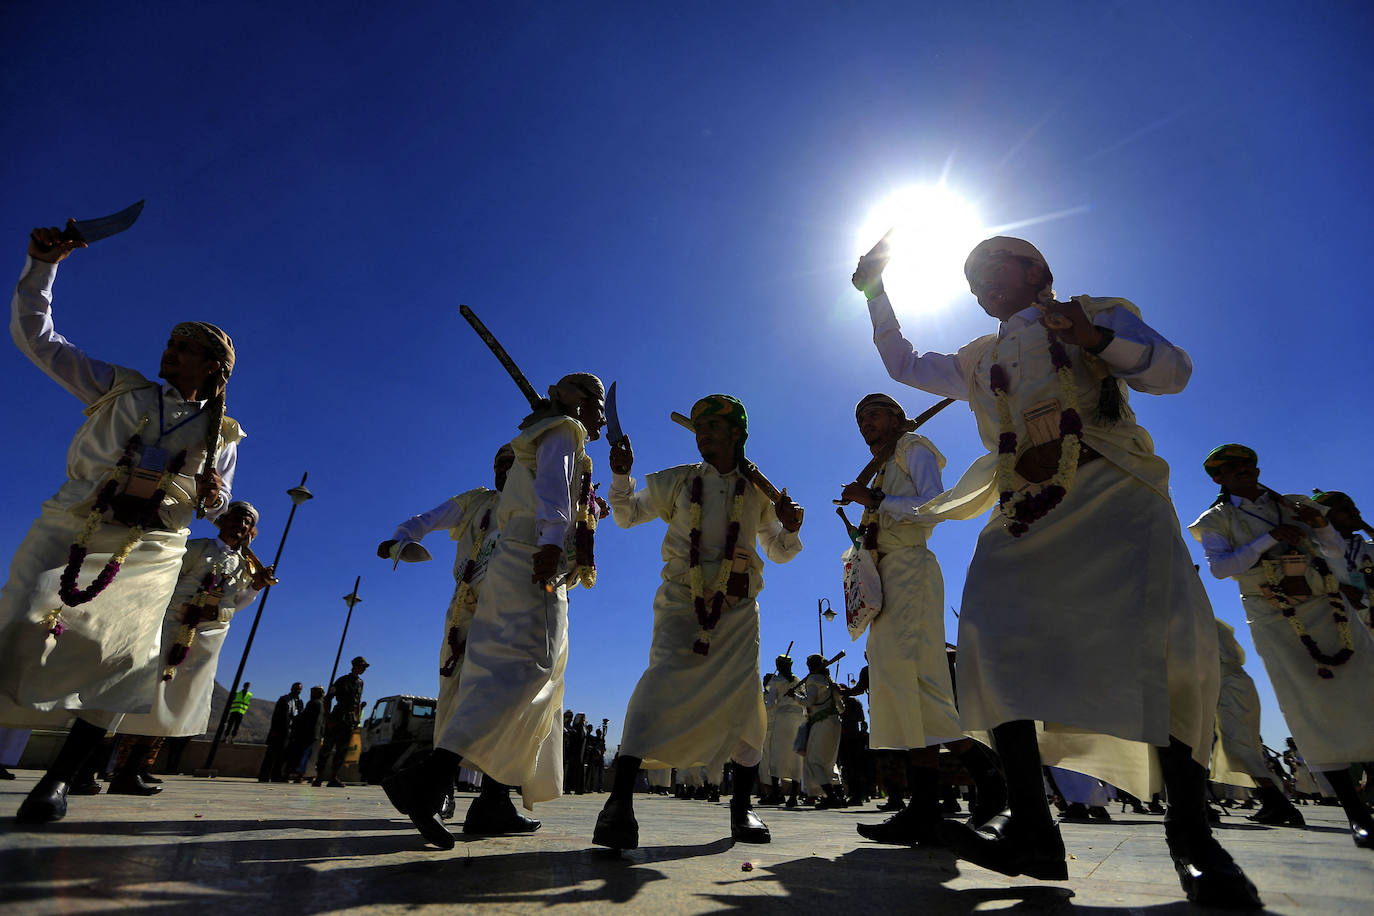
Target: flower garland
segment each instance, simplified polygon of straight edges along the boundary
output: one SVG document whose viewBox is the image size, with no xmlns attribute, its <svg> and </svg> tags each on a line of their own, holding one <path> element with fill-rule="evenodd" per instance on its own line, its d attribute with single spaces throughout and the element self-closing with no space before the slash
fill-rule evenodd
<svg viewBox="0 0 1374 916">
<path fill-rule="evenodd" d="M 1318 663 L 1317 674 L 1324 679 L 1334 678 L 1331 668 L 1343 665 L 1353 656 L 1355 645 L 1338 582 L 1326 560 L 1315 551 L 1305 538 L 1298 546 L 1307 556 L 1312 566 L 1323 578 L 1323 586 L 1342 645 L 1341 649 L 1332 656 L 1322 652 L 1297 615 L 1294 600 L 1282 588 L 1284 560 L 1280 559 L 1264 559 L 1262 563 L 1267 582 L 1262 588 L 1263 596 L 1280 610 L 1311 657 Z"/>
<path fill-rule="evenodd" d="M 699 473 L 690 482 L 689 499 L 690 503 L 689 518 L 689 579 L 694 609 L 700 629 L 692 651 L 705 657 L 709 652 L 711 633 L 718 623 L 722 613 L 733 558 L 740 534 L 746 482 L 742 474 L 738 476 L 733 489 L 733 496 L 720 567 L 708 605 L 703 578 L 701 552 L 702 526 L 703 478 Z"/>
<path fill-rule="evenodd" d="M 197 625 L 205 619 L 204 610 L 208 601 L 212 597 L 219 599 L 223 597 L 224 589 L 223 564 L 219 562 L 212 562 L 211 568 L 202 579 L 199 588 L 184 606 L 177 638 L 175 643 L 169 652 L 162 674 L 162 681 L 170 681 L 174 678 L 177 668 L 186 660 L 197 633 Z"/>
<path fill-rule="evenodd" d="M 1000 423 L 996 477 L 999 494 L 999 508 L 1008 523 L 1008 530 L 1015 538 L 1023 535 L 1033 523 L 1046 515 L 1064 499 L 1075 477 L 1082 444 L 1082 422 L 1078 412 L 1077 390 L 1071 362 L 1061 340 L 1049 334 L 1049 353 L 1058 378 L 1062 408 L 1059 428 L 1061 447 L 1056 473 L 1035 492 L 1015 491 L 1015 474 L 1018 440 L 1007 395 L 1009 380 L 1006 370 L 999 364 L 997 345 L 993 350 L 989 379 Z"/>
<path fill-rule="evenodd" d="M 40 622 L 55 637 L 60 637 L 65 629 L 61 620 L 62 606 L 75 607 L 93 600 L 114 581 L 124 562 L 143 536 L 145 529 L 156 521 L 156 513 L 172 480 L 178 475 L 186 459 L 185 449 L 177 454 L 159 478 L 154 492 L 147 498 L 145 506 L 135 525 L 131 526 L 124 542 L 113 554 L 89 586 L 83 589 L 78 588 L 78 575 L 88 553 L 87 542 L 101 524 L 115 497 L 132 476 L 133 457 L 142 447 L 141 432 L 148 419 L 145 415 L 136 431 L 127 442 L 111 476 L 100 489 L 95 502 L 77 538 L 70 548 L 67 563 L 59 579 L 58 595 L 63 604 L 44 615 Z"/>
<path fill-rule="evenodd" d="M 595 487 L 592 483 L 592 462 L 589 456 L 584 455 L 582 472 L 576 508 L 577 521 L 573 534 L 573 558 L 568 581 L 580 583 L 584 588 L 593 588 L 598 578 L 594 557 L 594 533 L 599 515 L 604 518 L 600 511 L 601 501 L 594 493 Z M 593 511 L 592 505 L 598 505 L 597 511 Z"/>
<path fill-rule="evenodd" d="M 475 609 L 476 601 L 473 584 L 477 561 L 492 519 L 493 507 L 489 507 L 482 516 L 460 578 L 460 585 L 455 595 L 450 613 L 451 619 L 455 614 L 466 617 L 465 610 Z M 457 669 L 459 660 L 465 652 L 466 640 L 462 638 L 460 626 L 455 622 L 449 627 L 446 637 L 446 643 L 450 652 L 450 658 L 441 666 L 440 673 L 442 677 L 451 677 Z"/>
</svg>

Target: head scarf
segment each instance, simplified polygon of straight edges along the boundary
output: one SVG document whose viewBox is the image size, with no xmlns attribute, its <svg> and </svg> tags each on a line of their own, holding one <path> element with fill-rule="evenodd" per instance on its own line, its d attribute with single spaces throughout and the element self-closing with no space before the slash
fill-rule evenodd
<svg viewBox="0 0 1374 916">
<path fill-rule="evenodd" d="M 775 660 L 775 666 L 780 672 L 782 671 L 791 672 L 792 660 L 790 656 L 784 655 L 778 655 Z"/>
<path fill-rule="evenodd" d="M 1346 493 L 1339 491 L 1322 491 L 1314 489 L 1313 494 L 1313 500 L 1319 504 L 1326 507 L 1334 507 L 1344 505 L 1354 507 L 1353 499 Z"/>
<path fill-rule="evenodd" d="M 855 407 L 855 417 L 857 421 L 865 409 L 873 407 L 884 408 L 896 414 L 901 420 L 906 420 L 906 415 L 903 407 L 894 398 L 882 393 L 872 393 L 862 398 Z"/>
<path fill-rule="evenodd" d="M 519 428 L 525 429 L 540 421 L 559 416 L 570 416 L 571 412 L 585 397 L 594 397 L 604 408 L 605 390 L 601 380 L 595 375 L 588 373 L 572 373 L 563 377 L 554 385 L 548 387 L 548 397 L 538 406 L 520 423 Z"/>
<path fill-rule="evenodd" d="M 242 500 L 237 500 L 230 503 L 226 508 L 225 515 L 235 511 L 243 511 L 250 515 L 255 526 L 256 526 L 260 519 L 260 515 L 258 511 L 250 502 Z"/>
<path fill-rule="evenodd" d="M 1020 238 L 998 236 L 980 242 L 971 252 L 965 262 L 964 269 L 965 276 L 971 288 L 977 271 L 988 261 L 996 257 L 1007 256 L 1027 259 L 1039 265 L 1044 269 L 1046 276 L 1045 286 L 1041 289 L 1041 297 L 1050 290 L 1053 280 L 1052 273 L 1045 258 L 1035 246 Z"/>
<path fill-rule="evenodd" d="M 1240 461 L 1257 464 L 1257 455 L 1254 450 L 1241 444 L 1232 443 L 1220 446 L 1209 452 L 1204 461 L 1203 468 L 1209 477 L 1214 477 L 1228 463 L 1235 461 Z"/>
<path fill-rule="evenodd" d="M 812 654 L 807 657 L 806 663 L 809 672 L 819 672 L 826 671 L 825 658 L 819 654 Z"/>
<path fill-rule="evenodd" d="M 223 330 L 212 324 L 204 322 L 181 322 L 172 329 L 171 336 L 188 338 L 206 350 L 210 358 L 221 362 L 225 379 L 232 371 L 235 360 L 235 349 L 231 338 Z"/>
<path fill-rule="evenodd" d="M 746 410 L 741 401 L 729 395 L 721 394 L 713 394 L 702 398 L 693 405 L 689 416 L 694 425 L 701 418 L 713 416 L 720 417 L 740 430 L 742 435 L 737 445 L 735 458 L 740 465 L 744 462 L 745 443 L 748 437 L 748 419 Z"/>
</svg>

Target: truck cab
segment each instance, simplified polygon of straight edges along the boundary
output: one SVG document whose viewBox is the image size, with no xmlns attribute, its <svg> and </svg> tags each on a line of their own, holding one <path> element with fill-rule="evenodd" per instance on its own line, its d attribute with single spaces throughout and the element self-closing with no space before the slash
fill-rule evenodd
<svg viewBox="0 0 1374 916">
<path fill-rule="evenodd" d="M 437 699 L 408 695 L 396 695 L 382 698 L 373 703 L 370 716 L 361 724 L 361 751 L 359 766 L 361 778 L 368 783 L 377 783 L 394 771 L 428 754 L 433 747 Z"/>
</svg>

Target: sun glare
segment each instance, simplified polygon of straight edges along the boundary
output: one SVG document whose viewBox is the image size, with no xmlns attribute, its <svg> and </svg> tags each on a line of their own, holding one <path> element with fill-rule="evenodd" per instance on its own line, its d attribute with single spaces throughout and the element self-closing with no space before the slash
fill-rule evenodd
<svg viewBox="0 0 1374 916">
<path fill-rule="evenodd" d="M 871 211 L 861 231 L 857 245 L 860 254 L 868 251 L 891 229 L 891 259 L 884 274 L 884 283 L 898 309 L 929 311 L 942 308 L 969 292 L 962 271 L 965 258 L 986 233 L 976 212 L 970 203 L 943 185 L 913 185 L 893 193 Z"/>
</svg>

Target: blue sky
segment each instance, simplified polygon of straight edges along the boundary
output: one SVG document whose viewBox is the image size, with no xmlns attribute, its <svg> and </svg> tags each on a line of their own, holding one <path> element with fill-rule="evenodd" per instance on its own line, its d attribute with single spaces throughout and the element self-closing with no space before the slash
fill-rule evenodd
<svg viewBox="0 0 1374 916">
<path fill-rule="evenodd" d="M 712 390 L 738 394 L 751 413 L 750 457 L 809 508 L 800 558 L 765 572 L 763 654 L 815 651 L 817 598 L 839 602 L 839 557 L 846 540 L 829 502 L 868 458 L 853 425 L 853 404 L 867 391 L 888 390 L 916 414 L 935 399 L 889 382 L 874 351 L 862 298 L 848 283 L 868 212 L 899 187 L 944 180 L 995 227 L 1071 211 L 1018 229 L 1048 256 L 1059 293 L 1125 296 L 1197 363 L 1185 393 L 1133 402 L 1170 464 L 1178 513 L 1190 522 L 1216 493 L 1199 464 L 1212 445 L 1239 439 L 1258 449 L 1266 482 L 1287 492 L 1340 487 L 1374 508 L 1368 473 L 1368 272 L 1374 188 L 1367 165 L 1374 124 L 1374 13 L 1358 4 L 1125 3 L 797 4 L 507 4 L 77 4 L 7 9 L 0 114 L 10 151 L 0 162 L 15 276 L 29 229 L 149 201 L 134 230 L 75 254 L 59 271 L 55 308 L 58 329 L 97 357 L 152 372 L 171 323 L 210 319 L 233 334 L 240 352 L 229 407 L 247 430 L 235 492 L 265 512 L 258 553 L 271 556 L 302 471 L 319 498 L 299 510 L 246 673 L 261 697 L 327 678 L 347 608 L 339 598 L 363 576 L 345 654 L 370 657 L 367 696 L 433 692 L 453 548 L 432 535 L 436 563 L 393 571 L 372 552 L 402 518 L 490 480 L 490 456 L 526 411 L 520 395 L 458 315 L 459 302 L 475 307 L 540 389 L 567 371 L 589 370 L 618 385 L 640 472 L 694 460 L 693 440 L 667 417 Z M 647 656 L 661 527 L 607 528 L 598 536 L 599 586 L 573 595 L 567 705 L 617 726 Z M 0 490 L 0 555 L 12 553 L 42 499 L 55 490 L 80 406 L 11 348 L 0 354 L 1 416 L 12 437 Z M 947 304 L 897 300 L 905 330 L 921 349 L 951 351 L 992 326 L 967 294 Z M 924 428 L 948 457 L 947 485 L 981 452 L 970 414 L 956 405 Z M 955 606 L 980 522 L 942 524 L 932 540 Z M 1234 583 L 1207 580 L 1215 609 L 1250 645 Z M 1254 655 L 1271 747 L 1288 734 Z M 227 684 L 248 632 L 246 618 L 231 631 L 220 676 Z M 826 626 L 829 653 L 848 643 L 840 623 Z M 595 445 L 599 479 L 606 481 L 604 444 Z"/>
</svg>

